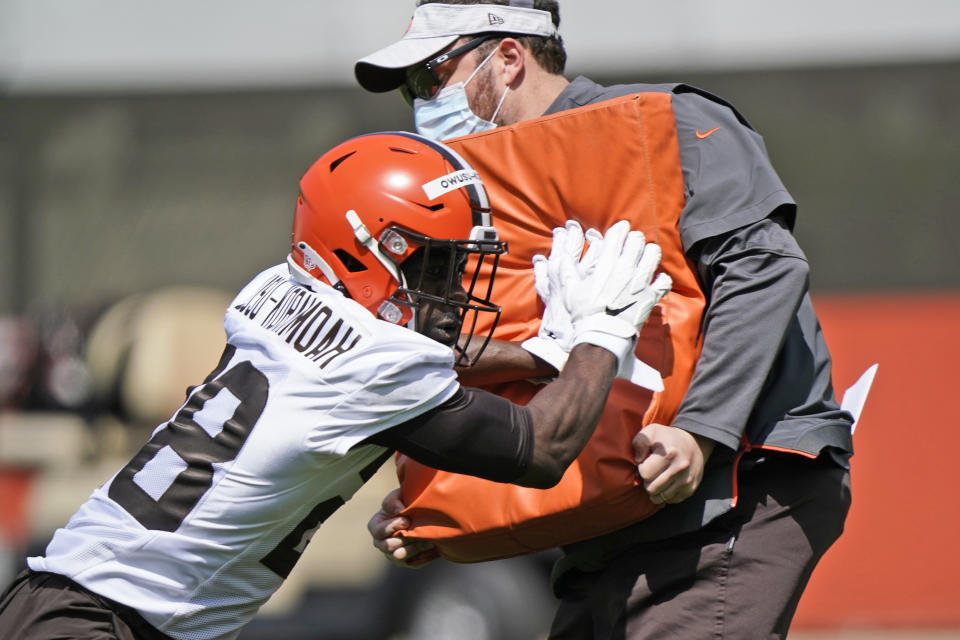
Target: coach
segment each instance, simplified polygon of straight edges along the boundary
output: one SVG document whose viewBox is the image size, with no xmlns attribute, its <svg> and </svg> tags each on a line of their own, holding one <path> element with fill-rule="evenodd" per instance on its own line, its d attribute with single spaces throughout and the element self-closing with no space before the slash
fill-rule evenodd
<svg viewBox="0 0 960 640">
<path fill-rule="evenodd" d="M 701 347 L 693 376 L 671 425 L 649 424 L 635 439 L 640 474 L 653 502 L 665 506 L 653 516 L 613 533 L 566 546 L 554 572 L 554 590 L 561 601 L 550 639 L 677 637 L 785 638 L 799 599 L 816 564 L 841 533 L 850 503 L 849 474 L 851 416 L 838 408 L 831 382 L 831 361 L 809 295 L 809 266 L 792 234 L 798 208 L 771 165 L 761 137 L 731 104 L 704 91 L 682 84 L 601 86 L 582 76 L 569 82 L 563 75 L 566 56 L 558 31 L 559 11 L 556 0 L 517 1 L 421 0 L 404 38 L 358 61 L 355 70 L 360 85 L 374 93 L 399 89 L 413 106 L 417 131 L 440 140 L 486 131 L 636 94 L 668 100 L 671 118 L 660 129 L 677 140 L 673 152 L 650 161 L 677 164 L 683 182 L 678 223 L 682 256 L 692 268 L 705 303 L 700 323 Z M 377 546 L 396 560 L 409 559 L 423 544 L 406 547 L 389 535 L 406 523 L 394 513 L 401 506 L 388 500 L 370 524 Z M 570 145 L 593 131 L 571 132 Z M 457 148 L 473 162 L 467 143 Z"/>
</svg>

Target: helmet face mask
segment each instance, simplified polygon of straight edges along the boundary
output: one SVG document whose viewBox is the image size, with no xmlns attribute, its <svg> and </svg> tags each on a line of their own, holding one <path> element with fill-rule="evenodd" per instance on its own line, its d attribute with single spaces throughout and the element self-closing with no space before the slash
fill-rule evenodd
<svg viewBox="0 0 960 640">
<path fill-rule="evenodd" d="M 384 321 L 404 325 L 459 351 L 457 365 L 469 365 L 464 353 L 475 332 L 478 313 L 494 313 L 491 331 L 499 317 L 499 308 L 489 301 L 499 255 L 507 249 L 490 223 L 488 200 L 478 175 L 461 157 L 443 144 L 411 133 L 377 133 L 348 140 L 325 154 L 304 174 L 294 218 L 292 248 L 288 261 L 293 278 L 310 287 L 322 283 L 334 286 Z M 490 258 L 493 270 L 483 291 L 476 291 L 480 266 Z M 471 348 L 475 360 L 489 339 L 488 331 L 479 349 Z"/>
<path fill-rule="evenodd" d="M 492 274 L 496 273 L 500 251 L 483 243 L 458 240 L 438 240 L 422 237 L 413 237 L 420 247 L 400 265 L 405 281 L 389 299 L 392 304 L 411 306 L 413 317 L 410 327 L 425 335 L 458 351 L 458 365 L 468 365 L 466 353 L 474 336 L 478 313 L 494 313 L 499 318 L 500 308 L 490 302 L 490 284 L 481 292 L 476 291 L 480 265 L 490 259 Z M 482 352 L 489 338 L 488 334 L 476 353 Z M 465 270 L 471 274 L 468 282 L 464 282 Z"/>
</svg>

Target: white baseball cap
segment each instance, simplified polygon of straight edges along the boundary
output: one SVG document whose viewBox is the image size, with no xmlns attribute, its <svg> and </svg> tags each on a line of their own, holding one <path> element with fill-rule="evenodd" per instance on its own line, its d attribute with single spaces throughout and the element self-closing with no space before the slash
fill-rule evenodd
<svg viewBox="0 0 960 640">
<path fill-rule="evenodd" d="M 429 3 L 416 8 L 408 28 L 400 40 L 357 61 L 355 68 L 356 79 L 363 88 L 372 92 L 386 92 L 400 87 L 404 83 L 406 68 L 435 56 L 463 35 L 498 33 L 550 37 L 558 35 L 549 11 L 533 9 L 531 0 L 511 0 L 511 5 L 482 4 L 456 5 Z"/>
</svg>

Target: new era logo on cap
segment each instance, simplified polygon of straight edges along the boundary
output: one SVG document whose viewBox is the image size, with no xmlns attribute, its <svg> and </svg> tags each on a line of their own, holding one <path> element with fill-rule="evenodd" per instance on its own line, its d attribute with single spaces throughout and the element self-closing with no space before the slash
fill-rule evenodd
<svg viewBox="0 0 960 640">
<path fill-rule="evenodd" d="M 493 13 L 488 13 L 488 20 L 490 25 L 501 25 L 505 23 L 505 20 L 501 17 Z"/>
</svg>

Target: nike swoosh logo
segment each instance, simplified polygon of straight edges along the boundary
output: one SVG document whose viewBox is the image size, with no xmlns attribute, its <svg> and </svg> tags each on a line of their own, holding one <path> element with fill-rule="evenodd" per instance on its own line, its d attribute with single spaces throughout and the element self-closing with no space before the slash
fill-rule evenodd
<svg viewBox="0 0 960 640">
<path fill-rule="evenodd" d="M 613 309 L 607 306 L 606 311 L 607 315 L 616 316 L 628 309 L 632 307 L 636 303 L 631 303 L 627 305 L 619 308 Z"/>
<path fill-rule="evenodd" d="M 696 136 L 700 139 L 704 139 L 708 137 L 715 132 L 721 128 L 719 126 L 705 132 L 701 132 L 699 129 L 695 131 Z"/>
</svg>

